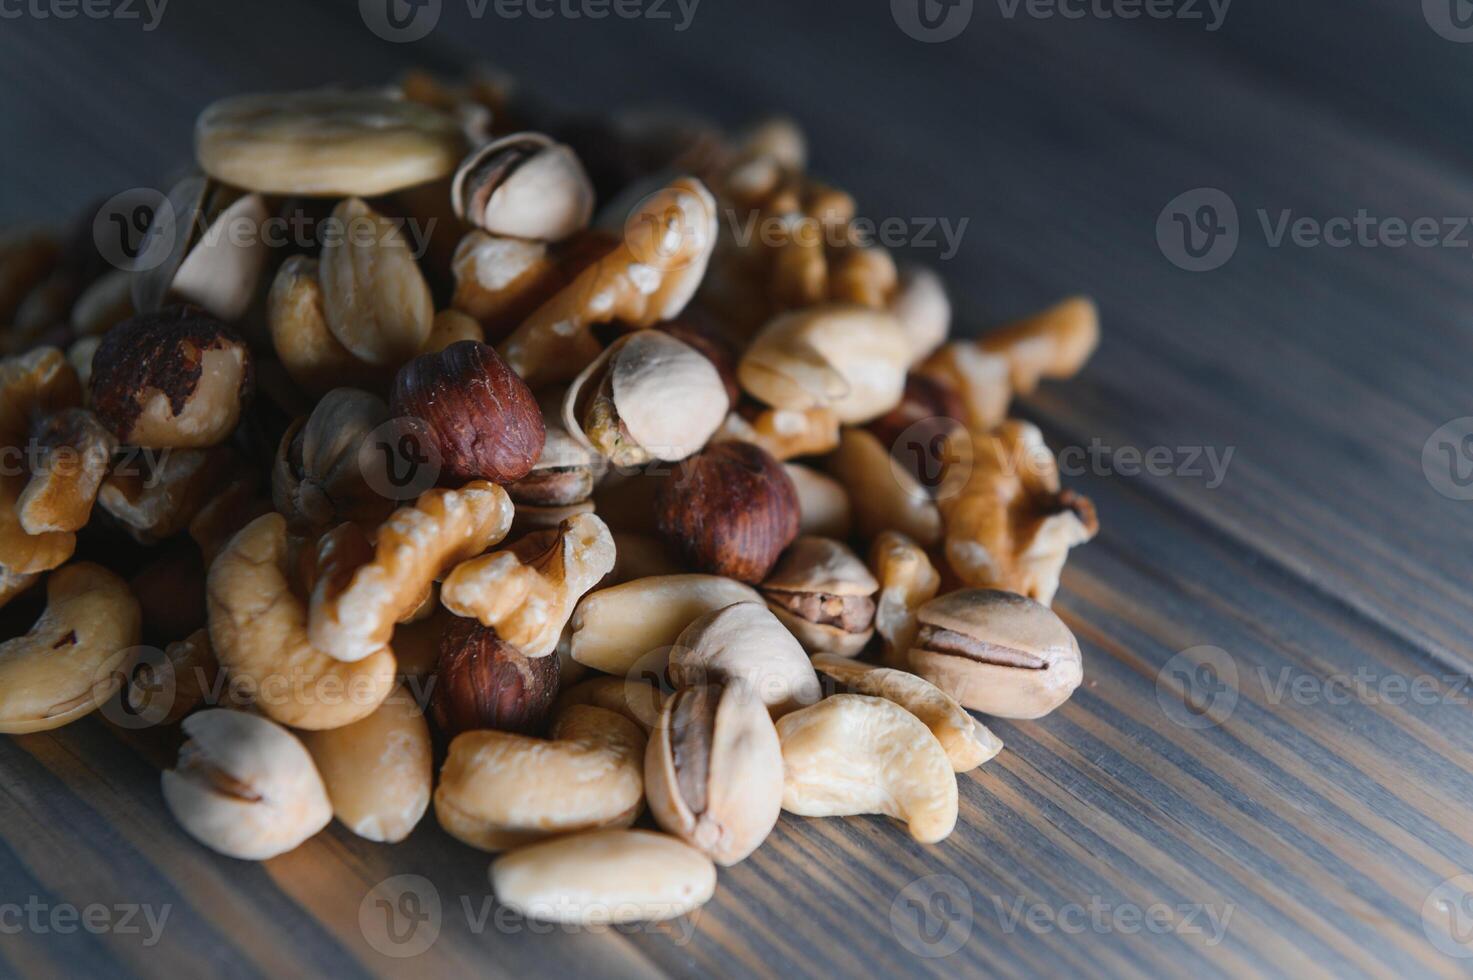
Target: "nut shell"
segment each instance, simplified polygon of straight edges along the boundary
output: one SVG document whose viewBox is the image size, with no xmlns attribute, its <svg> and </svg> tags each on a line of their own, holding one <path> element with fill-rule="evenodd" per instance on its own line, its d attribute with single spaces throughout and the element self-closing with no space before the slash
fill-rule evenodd
<svg viewBox="0 0 1473 980">
<path fill-rule="evenodd" d="M 761 587 L 772 613 L 797 637 L 809 653 L 830 653 L 849 657 L 859 653 L 874 634 L 874 597 L 880 586 L 863 562 L 843 543 L 826 538 L 810 536 L 797 538 Z"/>
<path fill-rule="evenodd" d="M 451 185 L 452 205 L 458 218 L 491 233 L 529 240 L 560 241 L 587 227 L 593 211 L 594 193 L 589 177 L 572 149 L 542 134 L 529 132 L 512 134 L 480 147 L 461 162 Z"/>
</svg>

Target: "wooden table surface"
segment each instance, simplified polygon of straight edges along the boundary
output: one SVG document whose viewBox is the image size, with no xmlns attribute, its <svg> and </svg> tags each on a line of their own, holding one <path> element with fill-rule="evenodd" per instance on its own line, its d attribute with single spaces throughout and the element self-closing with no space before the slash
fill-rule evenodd
<svg viewBox="0 0 1473 980">
<path fill-rule="evenodd" d="M 885 3 L 703 0 L 684 31 L 672 0 L 668 20 L 505 17 L 451 0 L 424 41 L 391 44 L 370 33 L 353 2 L 172 0 L 153 31 L 140 20 L 38 17 L 61 7 L 43 0 L 0 19 L 0 219 L 56 218 L 123 187 L 158 186 L 188 160 L 192 116 L 209 100 L 234 91 L 388 79 L 406 66 L 494 61 L 558 103 L 591 108 L 653 102 L 691 107 L 731 123 L 782 109 L 807 128 L 817 171 L 856 194 L 865 215 L 966 227 L 956 251 L 918 241 L 912 253 L 943 271 L 972 331 L 1082 291 L 1102 306 L 1105 343 L 1080 378 L 1046 386 L 1017 408 L 1078 464 L 1067 482 L 1097 501 L 1104 530 L 1070 560 L 1056 607 L 1082 640 L 1087 680 L 1068 705 L 1041 723 L 997 723 L 1008 751 L 961 781 L 962 820 L 942 846 L 920 847 L 887 819 L 784 820 L 765 847 L 721 877 L 717 898 L 689 923 L 591 934 L 532 926 L 493 912 L 483 858 L 426 821 L 404 846 L 376 846 L 335 827 L 292 854 L 260 865 L 223 860 L 188 840 L 162 807 L 157 770 L 171 761 L 162 743 L 90 720 L 50 734 L 0 739 L 0 975 L 832 975 L 1473 976 L 1473 862 L 1473 508 L 1467 430 L 1439 428 L 1473 413 L 1473 128 L 1473 46 L 1455 42 L 1457 27 L 1435 0 L 1236 0 L 1217 31 L 1201 20 L 1039 17 L 1037 7 L 977 1 L 960 37 L 935 44 L 909 37 Z M 438 938 L 417 958 L 387 957 L 369 890 L 401 873 L 427 878 L 441 902 Z M 1190 272 L 1177 217 L 1196 222 L 1203 188 L 1224 193 L 1238 211 L 1236 254 L 1215 270 Z M 142 915 L 96 934 L 46 916 L 92 904 L 169 915 L 156 937 Z M 1422 218 L 1439 233 L 1398 248 L 1395 222 Z M 1352 241 L 1311 246 L 1308 234 L 1345 228 L 1363 213 Z M 40 918 L 14 928 L 28 903 Z"/>
</svg>

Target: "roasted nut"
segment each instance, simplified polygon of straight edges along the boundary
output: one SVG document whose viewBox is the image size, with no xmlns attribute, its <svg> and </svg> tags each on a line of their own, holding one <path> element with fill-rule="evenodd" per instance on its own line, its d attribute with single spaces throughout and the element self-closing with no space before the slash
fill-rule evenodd
<svg viewBox="0 0 1473 980">
<path fill-rule="evenodd" d="M 698 570 L 757 584 L 765 578 L 784 549 L 797 537 L 800 517 L 797 493 L 791 480 L 772 456 L 747 443 L 730 442 L 714 445 L 689 459 L 661 482 L 654 503 L 659 533 L 682 553 L 686 560 Z"/>
<path fill-rule="evenodd" d="M 47 583 L 47 609 L 26 635 L 0 642 L 0 734 L 22 734 L 56 729 L 93 712 L 120 688 L 131 666 L 129 661 L 141 636 L 141 609 L 123 580 L 98 565 L 79 561 L 53 573 Z"/>
<path fill-rule="evenodd" d="M 93 361 L 97 349 L 101 343 L 101 336 L 82 337 L 66 349 L 66 359 L 76 373 L 85 395 L 90 386 L 90 381 Z"/>
<path fill-rule="evenodd" d="M 640 728 L 619 714 L 592 706 L 575 705 L 555 722 L 550 741 L 499 731 L 468 731 L 453 739 L 434 798 L 436 814 L 444 830 L 469 846 L 496 852 L 553 835 L 606 827 L 628 827 L 643 810 L 644 794 L 642 771 L 646 740 Z"/>
<path fill-rule="evenodd" d="M 541 413 L 529 388 L 489 345 L 467 341 L 456 343 L 438 353 L 422 355 L 404 366 L 396 377 L 391 405 L 394 415 L 422 419 L 432 435 L 442 461 L 442 480 L 455 485 L 479 478 L 500 484 L 513 483 L 530 474 L 544 447 L 545 431 Z"/>
<path fill-rule="evenodd" d="M 429 730 L 419 706 L 402 687 L 395 690 L 371 716 L 348 726 L 330 731 L 306 733 L 301 737 L 321 776 L 335 816 L 356 835 L 371 841 L 395 843 L 406 838 L 420 821 L 430 804 L 433 774 L 432 749 Z"/>
<path fill-rule="evenodd" d="M 970 709 L 998 717 L 1028 719 L 1043 717 L 1065 702 L 1082 681 L 1082 656 L 1077 640 L 1065 624 L 1046 606 L 1017 594 L 992 590 L 962 590 L 930 601 L 919 612 L 920 631 L 910 654 L 910 668 Z"/>
<path fill-rule="evenodd" d="M 231 448 L 221 446 L 210 449 L 172 450 L 155 455 L 150 453 L 123 456 L 98 490 L 97 505 L 117 521 L 136 540 L 144 544 L 154 544 L 183 531 L 231 475 L 240 472 L 241 461 Z"/>
<path fill-rule="evenodd" d="M 1036 315 L 1003 327 L 984 335 L 978 342 L 983 350 L 1004 356 L 1009 363 L 1011 387 L 1018 395 L 1031 393 L 1042 378 L 1068 378 L 1077 373 L 1096 348 L 1099 341 L 1099 314 L 1095 303 L 1087 297 L 1075 297 L 1064 301 Z"/>
<path fill-rule="evenodd" d="M 171 725 L 177 723 L 207 701 L 213 693 L 219 691 L 219 666 L 211 648 L 207 629 L 199 629 L 165 647 L 163 659 L 157 664 L 141 662 L 131 675 L 124 694 L 128 713 L 153 725 Z"/>
<path fill-rule="evenodd" d="M 429 710 L 438 730 L 449 739 L 469 730 L 497 730 L 531 735 L 539 732 L 559 690 L 560 659 L 556 656 L 529 657 L 497 635 L 496 631 L 467 619 L 455 618 L 442 635 Z"/>
<path fill-rule="evenodd" d="M 691 623 L 676 640 L 669 656 L 668 676 L 678 689 L 717 681 L 742 688 L 745 695 L 759 699 L 775 718 L 817 701 L 821 696 L 818 680 L 803 648 L 766 607 L 755 603 L 741 602 L 702 616 Z"/>
<path fill-rule="evenodd" d="M 587 501 L 603 471 L 602 460 L 581 443 L 570 436 L 560 425 L 546 424 L 546 437 L 541 454 L 526 476 L 506 486 L 507 493 L 519 506 L 519 514 L 523 505 L 551 508 L 572 506 Z"/>
<path fill-rule="evenodd" d="M 886 413 L 900 401 L 911 350 L 897 320 L 890 314 L 857 306 L 825 305 L 786 314 L 766 325 L 738 364 L 738 376 L 745 391 L 773 407 L 798 410 L 820 407 L 830 408 L 844 424 L 862 423 Z"/>
<path fill-rule="evenodd" d="M 323 244 L 319 270 L 324 317 L 333 336 L 358 359 L 373 365 L 395 367 L 419 353 L 430 333 L 434 312 L 430 290 L 399 227 L 357 198 L 348 198 L 335 207 L 333 217 L 346 231 Z"/>
<path fill-rule="evenodd" d="M 1060 491 L 1057 463 L 1035 425 L 1013 419 L 987 434 L 958 433 L 947 442 L 948 466 L 965 477 L 956 491 L 944 494 L 940 502 L 945 525 L 945 555 L 953 571 L 964 584 L 976 588 L 997 588 L 1026 595 L 1046 605 L 1052 602 L 1069 549 L 1092 539 L 1099 529 L 1092 502 L 1070 491 Z"/>
<path fill-rule="evenodd" d="M 190 716 L 182 724 L 188 739 L 181 748 L 175 769 L 164 771 L 161 782 L 166 805 L 185 830 L 199 842 L 224 855 L 246 860 L 265 860 L 296 848 L 326 827 L 332 818 L 332 807 L 314 761 L 298 739 L 283 728 L 263 718 L 239 711 L 211 710 Z"/>
<path fill-rule="evenodd" d="M 667 920 L 686 914 L 703 905 L 715 894 L 716 866 L 699 851 L 669 836 L 641 830 L 602 830 L 539 843 L 497 858 L 490 867 L 490 878 L 498 903 L 534 920 L 585 925 Z"/>
<path fill-rule="evenodd" d="M 956 772 L 968 771 L 994 758 L 1004 748 L 1001 740 L 965 710 L 963 706 L 929 681 L 906 671 L 881 667 L 827 654 L 812 657 L 813 668 L 849 691 L 892 701 L 909 711 L 925 724 L 942 745 Z"/>
<path fill-rule="evenodd" d="M 690 308 L 676 319 L 656 324 L 654 329 L 667 334 L 695 349 L 708 359 L 721 378 L 730 404 L 735 407 L 742 396 L 736 374 L 738 352 L 717 320 L 700 309 Z"/>
<path fill-rule="evenodd" d="M 23 530 L 30 535 L 79 531 L 86 525 L 102 482 L 107 474 L 117 442 L 90 411 L 74 407 L 47 415 L 32 431 L 33 445 L 38 452 L 33 464 L 29 481 L 16 503 L 16 516 Z"/>
<path fill-rule="evenodd" d="M 223 442 L 235 427 L 252 387 L 252 364 L 247 346 L 222 322 L 193 307 L 176 307 L 136 316 L 110 329 L 96 351 L 90 383 L 91 404 L 100 419 L 123 443 L 149 448 L 204 448 Z"/>
<path fill-rule="evenodd" d="M 845 429 L 838 451 L 826 461 L 828 471 L 849 490 L 858 532 L 863 538 L 872 540 L 888 529 L 900 531 L 927 547 L 940 542 L 943 523 L 936 503 L 910 472 L 895 461 L 880 442 L 868 430 Z"/>
<path fill-rule="evenodd" d="M 485 332 L 479 323 L 472 317 L 457 310 L 452 309 L 438 312 L 432 322 L 430 333 L 420 353 L 438 353 L 453 344 L 462 341 L 474 341 L 482 344 L 485 340 Z"/>
<path fill-rule="evenodd" d="M 810 653 L 831 653 L 846 657 L 858 655 L 874 634 L 875 596 L 880 586 L 860 559 L 843 543 L 827 538 L 810 536 L 798 538 L 783 556 L 760 588 L 769 608 Z"/>
<path fill-rule="evenodd" d="M 952 310 L 942 279 L 931 269 L 921 266 L 908 266 L 900 269 L 898 287 L 889 307 L 900 323 L 911 350 L 911 365 L 923 360 L 944 343 L 950 328 Z"/>
<path fill-rule="evenodd" d="M 647 653 L 674 644 L 685 629 L 701 616 L 737 603 L 761 603 L 761 597 L 753 588 L 728 578 L 705 575 L 671 575 L 639 579 L 594 592 L 579 602 L 570 621 L 569 649 L 573 660 L 593 669 L 623 677 Z"/>
<path fill-rule="evenodd" d="M 747 857 L 766 839 L 780 816 L 783 793 L 783 757 L 776 731 L 763 703 L 738 686 L 700 685 L 675 692 L 665 703 L 660 722 L 652 734 L 645 757 L 645 783 L 651 812 L 661 827 L 695 847 L 723 866 L 734 865 Z"/>
<path fill-rule="evenodd" d="M 315 730 L 338 728 L 361 720 L 373 712 L 393 688 L 396 670 L 393 652 L 383 643 L 369 656 L 347 664 L 314 648 L 307 636 L 307 611 L 290 586 L 296 558 L 289 551 L 285 520 L 279 515 L 269 514 L 256 519 L 237 534 L 209 568 L 207 598 L 211 642 L 219 663 L 235 679 L 248 687 L 262 713 L 293 728 Z"/>
<path fill-rule="evenodd" d="M 562 403 L 562 423 L 571 435 L 618 466 L 638 466 L 654 460 L 676 461 L 686 458 L 703 447 L 725 418 L 729 405 L 724 383 L 712 362 L 693 347 L 663 332 L 643 330 L 619 338 L 573 380 Z"/>
<path fill-rule="evenodd" d="M 947 753 L 930 729 L 911 712 L 886 699 L 842 693 L 785 716 L 777 722 L 786 772 L 783 808 L 798 815 L 816 817 L 880 813 L 905 822 L 913 838 L 921 843 L 937 843 L 952 833 L 958 813 L 958 785 Z"/>
<path fill-rule="evenodd" d="M 604 523 L 594 514 L 580 514 L 563 522 L 558 528 L 531 534 L 507 549 L 461 563 L 446 577 L 440 594 L 443 605 L 457 615 L 474 618 L 527 655 L 536 659 L 552 654 L 577 601 L 613 568 L 615 556 L 613 539 Z"/>
<path fill-rule="evenodd" d="M 500 337 L 505 323 L 513 326 L 545 299 L 544 292 L 558 263 L 549 253 L 547 242 L 494 236 L 474 229 L 461 239 L 452 257 L 451 268 L 456 283 L 452 304 L 453 308 L 470 316 L 488 327 L 491 336 Z"/>
<path fill-rule="evenodd" d="M 973 341 L 953 341 L 942 346 L 916 368 L 919 373 L 934 379 L 960 396 L 965 415 L 962 420 L 970 431 L 985 432 L 1003 421 L 1012 398 L 1010 362 L 1002 355 L 986 351 Z"/>
<path fill-rule="evenodd" d="M 940 576 L 925 551 L 912 540 L 899 532 L 887 531 L 876 537 L 871 548 L 870 565 L 881 585 L 875 615 L 875 625 L 884 645 L 885 666 L 909 670 L 909 652 L 914 643 L 918 628 L 917 615 L 919 608 L 935 597 L 940 587 Z"/>
<path fill-rule="evenodd" d="M 806 466 L 788 463 L 784 465 L 784 470 L 793 482 L 799 499 L 800 519 L 800 534 L 845 539 L 849 537 L 852 526 L 852 507 L 848 493 L 842 484 L 830 477 Z"/>
<path fill-rule="evenodd" d="M 595 201 L 592 184 L 573 150 L 539 133 L 525 132 L 510 135 L 476 149 L 460 164 L 450 190 L 456 215 L 464 221 L 495 234 L 533 240 L 560 241 L 587 227 Z"/>
<path fill-rule="evenodd" d="M 0 608 L 6 606 L 13 600 L 23 595 L 31 589 L 41 578 L 41 573 L 16 573 L 0 567 Z"/>
<path fill-rule="evenodd" d="M 228 184 L 268 194 L 342 197 L 350 195 L 375 196 L 442 178 L 453 172 L 466 146 L 455 118 L 431 108 L 374 91 L 322 90 L 237 96 L 214 102 L 198 117 L 195 133 L 196 159 L 207 173 Z"/>
<path fill-rule="evenodd" d="M 841 426 L 832 409 L 821 407 L 798 410 L 759 407 L 750 418 L 735 411 L 729 415 L 712 441 L 740 441 L 756 445 L 781 462 L 797 457 L 829 454 L 839 446 Z M 754 403 L 743 403 L 741 412 L 745 414 Z"/>
<path fill-rule="evenodd" d="M 359 359 L 340 342 L 327 325 L 318 261 L 306 256 L 292 256 L 283 263 L 277 273 L 267 297 L 266 313 L 273 346 L 280 361 L 293 382 L 312 395 L 319 395 L 341 384 L 377 388 L 389 369 L 372 365 Z"/>
<path fill-rule="evenodd" d="M 285 516 L 294 534 L 317 534 L 345 520 L 373 528 L 383 521 L 393 508 L 393 502 L 374 490 L 368 479 L 370 473 L 379 473 L 384 461 L 379 455 L 364 451 L 366 438 L 389 418 L 389 407 L 377 396 L 351 388 L 338 388 L 325 395 L 307 418 L 296 420 L 281 439 L 272 474 L 272 496 L 276 509 Z"/>
<path fill-rule="evenodd" d="M 502 540 L 511 523 L 512 505 L 502 488 L 477 480 L 456 491 L 430 490 L 413 504 L 395 511 L 379 530 L 373 549 L 363 554 L 354 546 L 340 555 L 323 555 L 329 572 L 318 577 L 311 594 L 308 633 L 313 647 L 332 657 L 350 663 L 376 654 L 387 646 L 395 625 L 419 609 L 432 584 L 455 566 Z M 352 536 L 344 536 L 341 543 L 349 545 Z"/>
</svg>

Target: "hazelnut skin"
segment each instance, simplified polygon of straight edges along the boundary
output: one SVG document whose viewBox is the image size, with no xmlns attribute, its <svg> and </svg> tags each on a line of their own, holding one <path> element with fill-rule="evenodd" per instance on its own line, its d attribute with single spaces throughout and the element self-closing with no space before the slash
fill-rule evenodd
<svg viewBox="0 0 1473 980">
<path fill-rule="evenodd" d="M 392 415 L 422 419 L 433 436 L 442 461 L 441 484 L 456 487 L 477 478 L 504 485 L 525 478 L 540 457 L 546 436 L 542 415 L 532 391 L 491 346 L 471 340 L 456 342 L 440 351 L 415 357 L 400 369 L 395 379 L 390 407 Z"/>
<path fill-rule="evenodd" d="M 498 636 L 494 629 L 483 627 L 473 620 L 456 618 L 441 636 L 439 657 L 429 704 L 430 713 L 438 729 L 448 740 L 465 731 L 491 729 L 532 735 L 540 730 L 559 690 L 560 658 L 556 656 L 529 658 Z"/>
<path fill-rule="evenodd" d="M 658 530 L 697 570 L 754 584 L 762 582 L 799 532 L 800 513 L 796 487 L 781 465 L 768 452 L 747 443 L 731 442 L 713 445 L 689 459 L 661 482 L 656 495 L 656 519 Z"/>
</svg>

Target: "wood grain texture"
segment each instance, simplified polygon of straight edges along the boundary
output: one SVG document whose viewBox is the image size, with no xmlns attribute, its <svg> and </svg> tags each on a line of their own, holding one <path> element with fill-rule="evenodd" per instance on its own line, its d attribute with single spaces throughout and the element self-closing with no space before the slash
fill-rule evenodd
<svg viewBox="0 0 1473 980">
<path fill-rule="evenodd" d="M 1108 446 L 1116 463 L 1068 480 L 1098 502 L 1104 531 L 1071 560 L 1056 607 L 1081 637 L 1086 686 L 1046 721 L 996 725 L 1008 751 L 962 781 L 962 820 L 944 845 L 922 848 L 886 819 L 785 820 L 750 861 L 722 873 L 717 898 L 690 923 L 593 935 L 479 917 L 487 897 L 486 860 L 426 823 L 402 847 L 377 847 L 336 827 L 292 854 L 259 866 L 226 861 L 192 844 L 163 810 L 156 772 L 173 758 L 166 736 L 121 733 L 94 719 L 52 734 L 0 740 L 0 902 L 167 904 L 172 914 L 156 946 L 128 934 L 0 933 L 0 974 L 225 975 L 830 975 L 1469 976 L 1473 962 L 1441 953 L 1424 932 L 1424 902 L 1441 881 L 1473 871 L 1473 646 L 1473 505 L 1438 495 L 1421 470 L 1422 445 L 1440 424 L 1467 414 L 1473 346 L 1473 248 L 1272 247 L 1257 214 L 1457 219 L 1473 215 L 1465 86 L 1473 49 L 1438 38 L 1414 2 L 1235 2 L 1218 32 L 1190 22 L 1009 19 L 980 1 L 963 36 L 925 45 L 899 32 L 886 5 L 703 0 L 686 32 L 660 21 L 474 18 L 448 0 L 438 29 L 419 44 L 389 45 L 366 31 L 352 2 L 215 4 L 174 0 L 155 32 L 120 22 L 0 22 L 0 117 L 6 121 L 0 218 L 54 217 L 124 187 L 157 185 L 188 159 L 190 125 L 201 104 L 235 90 L 379 80 L 408 65 L 494 60 L 552 99 L 572 107 L 674 102 L 734 123 L 776 109 L 794 114 L 810 134 L 816 170 L 854 192 L 867 216 L 968 221 L 955 256 L 925 245 L 910 251 L 948 276 L 971 331 L 1083 291 L 1103 307 L 1106 343 L 1079 379 L 1047 386 L 1018 406 L 1058 448 Z M 1219 187 L 1238 205 L 1242 240 L 1231 262 L 1209 274 L 1180 271 L 1156 247 L 1156 218 L 1178 193 Z M 358 914 L 369 888 L 399 873 L 426 876 L 443 899 L 442 933 L 423 956 L 393 960 L 366 943 Z M 971 900 L 968 940 L 947 957 L 916 956 L 891 923 L 908 883 L 934 873 L 957 876 Z M 1185 728 L 1173 656 L 1206 645 L 1226 651 L 1237 671 L 1235 708 L 1219 725 Z M 1161 446 L 1234 451 L 1225 477 L 1122 474 L 1120 451 Z M 1163 934 L 1108 915 L 1158 904 L 1184 909 Z M 1206 912 L 1228 919 L 1219 943 Z"/>
</svg>

